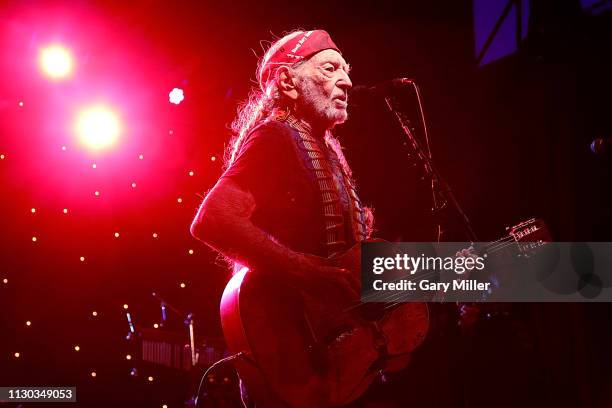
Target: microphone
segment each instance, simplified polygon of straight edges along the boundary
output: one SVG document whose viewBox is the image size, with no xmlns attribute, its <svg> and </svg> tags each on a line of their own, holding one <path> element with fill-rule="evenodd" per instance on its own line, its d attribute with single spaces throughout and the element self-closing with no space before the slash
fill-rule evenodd
<svg viewBox="0 0 612 408">
<path fill-rule="evenodd" d="M 612 138 L 597 138 L 592 141 L 590 147 L 591 151 L 596 154 L 600 155 L 609 154 L 612 150 Z"/>
<path fill-rule="evenodd" d="M 371 86 L 365 86 L 361 85 L 353 87 L 349 92 L 349 98 L 354 98 L 358 100 L 372 96 L 377 97 L 385 97 L 392 93 L 394 90 L 403 88 L 412 85 L 414 81 L 408 78 L 394 78 L 396 79 L 387 80 Z"/>
</svg>

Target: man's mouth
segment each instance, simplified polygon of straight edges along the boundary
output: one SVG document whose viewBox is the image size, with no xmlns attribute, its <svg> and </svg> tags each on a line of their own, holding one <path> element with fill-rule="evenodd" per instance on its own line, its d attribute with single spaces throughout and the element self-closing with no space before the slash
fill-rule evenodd
<svg viewBox="0 0 612 408">
<path fill-rule="evenodd" d="M 336 105 L 343 107 L 347 107 L 347 95 L 341 95 L 334 98 L 333 99 Z"/>
</svg>

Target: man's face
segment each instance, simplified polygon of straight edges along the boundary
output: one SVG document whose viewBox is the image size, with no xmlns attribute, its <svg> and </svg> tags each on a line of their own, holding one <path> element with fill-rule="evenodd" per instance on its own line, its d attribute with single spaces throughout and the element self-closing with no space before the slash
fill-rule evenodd
<svg viewBox="0 0 612 408">
<path fill-rule="evenodd" d="M 299 92 L 297 103 L 298 109 L 302 111 L 306 118 L 311 120 L 316 125 L 320 125 L 327 129 L 346 121 L 348 116 L 347 112 L 348 92 L 352 85 L 349 75 L 350 68 L 342 56 L 337 51 L 329 49 L 317 53 L 297 69 L 296 87 Z"/>
</svg>

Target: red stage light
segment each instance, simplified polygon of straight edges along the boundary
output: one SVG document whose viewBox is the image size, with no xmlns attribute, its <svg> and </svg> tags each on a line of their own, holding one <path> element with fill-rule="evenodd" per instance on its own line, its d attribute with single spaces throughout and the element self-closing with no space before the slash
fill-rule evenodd
<svg viewBox="0 0 612 408">
<path fill-rule="evenodd" d="M 76 120 L 75 129 L 80 142 L 85 146 L 94 150 L 102 150 L 113 146 L 117 141 L 121 132 L 121 126 L 117 114 L 107 107 L 101 106 L 94 106 L 83 110 L 79 114 Z"/>
<path fill-rule="evenodd" d="M 52 45 L 42 49 L 40 53 L 39 60 L 40 67 L 45 75 L 54 80 L 59 80 L 67 78 L 72 73 L 74 64 L 72 56 L 67 49 L 59 45 Z"/>
</svg>

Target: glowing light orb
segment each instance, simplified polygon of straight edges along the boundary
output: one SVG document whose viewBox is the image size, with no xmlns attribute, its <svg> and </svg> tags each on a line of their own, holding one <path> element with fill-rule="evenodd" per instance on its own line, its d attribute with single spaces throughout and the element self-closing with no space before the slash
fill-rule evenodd
<svg viewBox="0 0 612 408">
<path fill-rule="evenodd" d="M 67 78 L 72 73 L 74 64 L 72 54 L 65 48 L 58 45 L 51 45 L 41 50 L 39 58 L 40 67 L 45 75 L 54 80 L 58 80 Z"/>
<path fill-rule="evenodd" d="M 128 304 L 124 304 L 123 307 L 126 311 L 129 307 Z"/>
<path fill-rule="evenodd" d="M 159 329 L 159 324 L 156 323 L 152 326 L 157 329 L 158 327 Z"/>
<path fill-rule="evenodd" d="M 192 177 L 193 175 L 194 177 L 194 172 L 193 171 L 189 171 L 188 175 Z"/>
<path fill-rule="evenodd" d="M 78 352 L 79 350 L 80 352 L 80 346 L 76 345 L 74 346 L 74 350 Z"/>
<path fill-rule="evenodd" d="M 113 146 L 117 141 L 121 132 L 121 125 L 117 114 L 107 107 L 101 106 L 94 106 L 83 110 L 79 113 L 76 122 L 75 129 L 80 142 L 85 146 L 94 150 L 103 150 Z"/>
<path fill-rule="evenodd" d="M 193 249 L 189 249 L 188 252 L 191 256 L 192 255 L 194 254 L 194 250 Z"/>
<path fill-rule="evenodd" d="M 86 261 L 85 260 L 85 257 L 83 256 L 82 256 L 78 259 L 82 262 Z"/>
<path fill-rule="evenodd" d="M 92 316 L 97 317 L 98 314 L 97 311 L 92 311 Z"/>
<path fill-rule="evenodd" d="M 131 360 L 131 358 L 132 358 L 130 354 L 127 354 L 126 356 L 126 360 Z"/>
<path fill-rule="evenodd" d="M 186 286 L 186 284 L 184 283 L 180 283 L 180 287 L 183 288 L 187 287 Z"/>
<path fill-rule="evenodd" d="M 98 374 L 94 371 L 90 373 L 91 377 L 95 378 L 97 375 Z"/>
<path fill-rule="evenodd" d="M 184 93 L 182 89 L 178 88 L 173 88 L 171 92 L 169 94 L 169 102 L 177 105 L 181 103 L 184 99 Z"/>
<path fill-rule="evenodd" d="M 27 327 L 31 326 L 31 321 L 26 321 L 26 326 L 29 326 Z"/>
<path fill-rule="evenodd" d="M 114 235 L 116 238 L 119 238 L 120 235 L 119 232 L 115 232 Z"/>
<path fill-rule="evenodd" d="M 150 381 L 151 383 L 154 379 L 154 377 L 150 376 L 148 378 L 149 383 Z"/>
<path fill-rule="evenodd" d="M 68 209 L 66 208 L 64 208 L 63 211 L 64 214 L 67 214 L 68 213 Z"/>
<path fill-rule="evenodd" d="M 157 233 L 153 233 L 152 236 L 154 238 L 158 238 L 158 234 Z"/>
<path fill-rule="evenodd" d="M 20 353 L 19 352 L 15 352 L 14 354 L 15 358 L 19 358 L 20 357 Z"/>
</svg>

